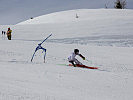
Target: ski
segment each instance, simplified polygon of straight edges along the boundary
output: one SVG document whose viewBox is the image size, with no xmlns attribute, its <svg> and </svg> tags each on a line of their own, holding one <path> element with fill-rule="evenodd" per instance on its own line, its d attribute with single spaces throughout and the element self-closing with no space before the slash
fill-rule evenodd
<svg viewBox="0 0 133 100">
<path fill-rule="evenodd" d="M 98 69 L 98 67 L 92 67 L 84 65 L 76 65 L 76 67 L 84 68 L 91 69 Z M 69 65 L 65 64 L 59 64 L 57 65 L 64 66 L 68 66 L 75 67 L 71 64 L 67 64 Z"/>
<path fill-rule="evenodd" d="M 76 67 L 86 68 L 91 69 L 98 69 L 98 67 L 91 67 L 89 66 L 76 64 Z M 73 66 L 74 67 L 72 64 L 67 65 L 69 66 Z"/>
</svg>

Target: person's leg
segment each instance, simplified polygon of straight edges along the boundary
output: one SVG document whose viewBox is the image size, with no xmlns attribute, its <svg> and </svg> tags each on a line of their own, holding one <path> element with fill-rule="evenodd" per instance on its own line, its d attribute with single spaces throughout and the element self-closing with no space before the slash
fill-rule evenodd
<svg viewBox="0 0 133 100">
<path fill-rule="evenodd" d="M 9 36 L 7 36 L 8 40 L 10 39 Z"/>
<path fill-rule="evenodd" d="M 8 39 L 11 40 L 11 36 L 9 34 Z"/>
<path fill-rule="evenodd" d="M 84 65 L 76 59 L 73 61 L 78 65 Z"/>
<path fill-rule="evenodd" d="M 73 61 L 69 61 L 75 68 L 76 66 Z"/>
</svg>

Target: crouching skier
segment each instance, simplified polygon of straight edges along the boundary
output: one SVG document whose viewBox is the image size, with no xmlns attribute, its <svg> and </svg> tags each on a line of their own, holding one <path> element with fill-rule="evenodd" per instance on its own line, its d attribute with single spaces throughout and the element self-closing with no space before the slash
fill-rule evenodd
<svg viewBox="0 0 133 100">
<path fill-rule="evenodd" d="M 75 65 L 84 65 L 82 63 L 78 61 L 75 57 L 76 57 L 76 55 L 80 56 L 84 61 L 85 59 L 85 57 L 80 54 L 79 55 L 79 50 L 78 49 L 74 49 L 74 51 L 70 57 L 68 57 L 68 61 L 75 67 L 77 66 Z"/>
</svg>

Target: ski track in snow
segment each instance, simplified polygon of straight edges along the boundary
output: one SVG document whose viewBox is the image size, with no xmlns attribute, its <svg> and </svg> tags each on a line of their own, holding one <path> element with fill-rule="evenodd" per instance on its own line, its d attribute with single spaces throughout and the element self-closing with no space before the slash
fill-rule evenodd
<svg viewBox="0 0 133 100">
<path fill-rule="evenodd" d="M 106 36 L 100 36 L 86 37 L 82 37 L 70 38 L 56 39 L 52 39 L 48 40 L 48 42 L 57 43 L 72 44 L 78 44 L 87 45 L 85 44 L 100 46 L 110 46 L 125 47 L 133 47 L 133 36 L 131 35 L 123 35 L 125 36 L 119 35 L 108 35 Z"/>
<path fill-rule="evenodd" d="M 56 43 L 51 43 L 47 42 L 45 45 L 48 50 L 47 60 L 45 65 L 42 61 L 42 51 L 38 52 L 35 57 L 33 63 L 30 62 L 30 57 L 32 56 L 32 52 L 34 47 L 32 46 L 32 42 L 26 41 L 28 42 L 24 42 L 25 50 L 23 51 L 12 48 L 8 51 L 3 49 L 1 49 L 0 53 L 3 54 L 0 58 L 1 59 L 0 64 L 4 66 L 0 66 L 1 70 L 0 78 L 1 80 L 0 87 L 0 99 L 3 100 L 63 100 L 69 100 L 67 99 L 75 100 L 84 98 L 86 100 L 90 97 L 90 99 L 94 100 L 98 97 L 108 99 L 109 96 L 111 98 L 109 100 L 115 99 L 119 99 L 124 92 L 127 96 L 128 89 L 127 91 L 128 84 L 130 84 L 133 71 L 132 66 L 133 66 L 130 61 L 124 62 L 127 58 L 128 53 L 122 55 L 127 55 L 121 58 L 122 52 L 132 49 L 133 48 L 125 47 L 107 47 L 83 45 L 70 44 Z M 57 64 L 63 63 L 67 63 L 67 55 L 73 50 L 73 46 L 81 48 L 82 53 L 88 55 L 89 62 L 85 61 L 83 63 L 87 65 L 99 67 L 99 70 L 94 70 L 82 68 L 77 68 L 65 66 L 60 66 Z M 13 40 L 11 44 L 15 43 L 16 47 L 19 46 L 19 42 L 22 42 Z M 27 52 L 30 44 L 33 48 Z M 65 51 L 60 51 L 63 45 L 64 47 Z M 126 97 L 122 96 L 121 100 L 125 100 Z M 102 91 L 110 91 L 110 94 L 104 92 Z M 101 80 L 100 83 L 95 86 L 98 81 Z M 60 96 L 63 90 L 65 92 Z M 39 42 L 35 42 L 36 45 Z M 77 93 L 79 96 L 76 97 Z M 1 42 L 6 42 L 5 40 Z M 88 51 L 87 47 L 89 49 L 89 53 Z M 63 54 L 64 55 L 60 55 L 60 53 Z M 78 59 L 82 61 L 79 57 Z M 53 81 L 54 83 L 56 85 L 53 85 Z M 108 77 L 103 76 L 107 75 Z M 114 56 L 110 55 L 114 54 Z M 90 78 L 90 76 L 94 78 Z M 104 97 L 102 94 L 104 93 Z M 99 50 L 96 52 L 94 51 Z M 99 77 L 98 79 L 97 74 Z M 70 95 L 73 94 L 74 96 Z M 101 53 L 104 52 L 104 56 L 103 53 Z M 85 77 L 88 76 L 88 78 Z M 119 85 L 119 87 L 116 86 Z"/>
</svg>

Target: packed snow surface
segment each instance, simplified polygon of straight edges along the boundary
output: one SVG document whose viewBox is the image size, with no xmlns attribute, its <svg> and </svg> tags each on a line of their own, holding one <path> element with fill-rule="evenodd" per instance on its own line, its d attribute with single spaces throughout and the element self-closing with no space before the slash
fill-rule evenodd
<svg viewBox="0 0 133 100">
<path fill-rule="evenodd" d="M 6 31 L 9 26 L 12 30 L 12 41 L 7 40 L 6 36 L 1 35 L 0 42 L 0 100 L 82 100 L 132 100 L 133 96 L 133 61 L 132 63 L 133 55 L 133 10 L 125 10 L 103 9 L 76 9 L 78 10 L 63 11 L 41 16 L 19 23 L 15 25 L 0 26 L 0 31 Z M 83 61 L 79 56 L 77 59 L 86 65 L 91 66 L 98 67 L 98 70 L 87 69 L 67 66 L 65 66 L 69 64 L 67 60 L 68 56 L 72 53 L 75 48 L 79 49 L 81 54 L 85 56 L 87 60 Z M 47 49 L 46 63 L 43 63 L 43 57 L 44 53 L 40 50 L 37 52 L 35 57 L 32 62 L 30 61 L 33 53 L 38 44 L 46 38 L 52 32 L 52 36 L 41 45 Z M 77 14 L 78 18 L 75 18 Z"/>
</svg>

